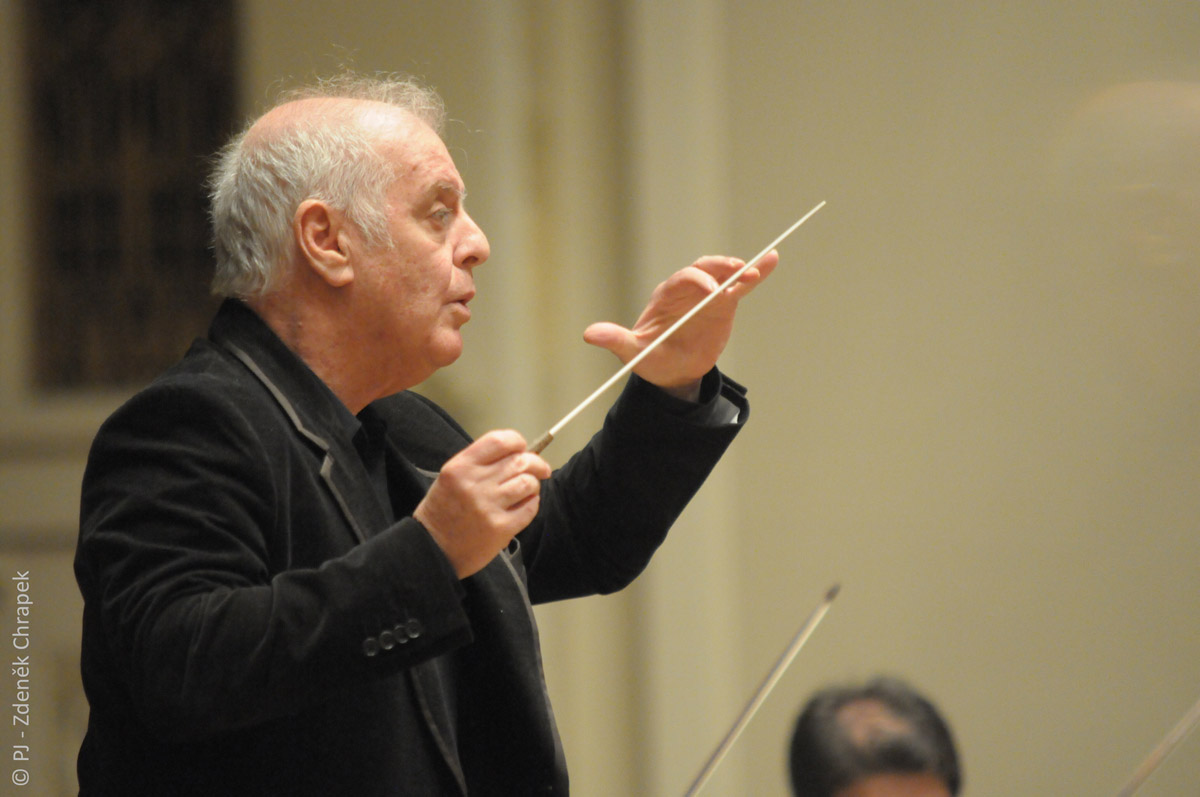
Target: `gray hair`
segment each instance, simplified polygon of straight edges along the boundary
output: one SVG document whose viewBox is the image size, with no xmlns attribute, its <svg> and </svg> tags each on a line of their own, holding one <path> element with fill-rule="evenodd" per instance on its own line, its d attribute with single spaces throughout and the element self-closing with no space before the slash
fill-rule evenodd
<svg viewBox="0 0 1200 797">
<path fill-rule="evenodd" d="M 293 216 L 299 204 L 309 198 L 322 200 L 343 211 L 363 232 L 369 246 L 387 243 L 386 191 L 395 177 L 388 163 L 378 152 L 375 141 L 350 112 L 333 110 L 298 118 L 281 131 L 252 136 L 252 121 L 219 152 L 209 180 L 213 240 L 216 264 L 211 290 L 217 295 L 250 298 L 264 295 L 279 286 L 289 246 Z M 444 104 L 435 91 L 406 76 L 389 75 L 368 77 L 347 73 L 284 93 L 271 109 L 292 101 L 325 98 L 381 102 L 406 110 L 441 135 L 445 119 Z"/>
</svg>

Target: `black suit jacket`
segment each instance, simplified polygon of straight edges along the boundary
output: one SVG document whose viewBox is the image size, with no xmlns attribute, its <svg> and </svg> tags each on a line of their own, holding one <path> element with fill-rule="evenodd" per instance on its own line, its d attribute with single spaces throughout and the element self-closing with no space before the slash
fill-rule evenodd
<svg viewBox="0 0 1200 797">
<path fill-rule="evenodd" d="M 619 590 L 638 574 L 748 415 L 743 390 L 714 371 L 706 379 L 707 404 L 689 410 L 633 377 L 592 442 L 543 485 L 541 510 L 536 520 L 480 573 L 461 581 L 412 511 L 445 460 L 470 442 L 467 434 L 435 404 L 410 392 L 379 400 L 355 419 L 314 374 L 245 306 L 231 300 L 222 307 L 206 340 L 197 341 L 182 362 L 114 413 L 95 438 L 84 479 L 76 573 L 84 601 L 82 673 L 92 712 L 78 764 L 82 794 L 566 794 L 566 770 L 542 673 L 533 603 Z M 718 404 L 739 413 L 733 422 L 712 423 Z"/>
</svg>

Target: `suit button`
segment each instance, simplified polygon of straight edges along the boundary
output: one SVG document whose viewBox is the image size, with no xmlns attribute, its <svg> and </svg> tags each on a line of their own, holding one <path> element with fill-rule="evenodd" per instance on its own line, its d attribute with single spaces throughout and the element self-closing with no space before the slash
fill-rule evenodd
<svg viewBox="0 0 1200 797">
<path fill-rule="evenodd" d="M 409 640 L 407 633 L 406 626 L 403 624 L 397 624 L 391 632 L 398 644 L 406 644 Z"/>
<path fill-rule="evenodd" d="M 395 647 L 397 641 L 392 631 L 384 630 L 379 636 L 379 646 L 385 651 L 390 650 Z"/>
<path fill-rule="evenodd" d="M 419 620 L 414 618 L 407 621 L 405 629 L 409 638 L 414 639 L 418 637 L 423 632 L 423 627 Z"/>
<path fill-rule="evenodd" d="M 363 641 L 363 652 L 368 657 L 375 657 L 379 652 L 380 647 L 378 641 L 374 638 L 369 637 Z"/>
</svg>

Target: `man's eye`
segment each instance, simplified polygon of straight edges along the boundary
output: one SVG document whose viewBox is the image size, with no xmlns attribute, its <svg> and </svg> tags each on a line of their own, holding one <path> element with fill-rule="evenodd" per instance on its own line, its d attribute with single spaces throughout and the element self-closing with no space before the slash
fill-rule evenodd
<svg viewBox="0 0 1200 797">
<path fill-rule="evenodd" d="M 453 217 L 453 212 L 447 208 L 443 208 L 434 211 L 431 215 L 431 218 L 440 225 L 447 225 Z"/>
</svg>

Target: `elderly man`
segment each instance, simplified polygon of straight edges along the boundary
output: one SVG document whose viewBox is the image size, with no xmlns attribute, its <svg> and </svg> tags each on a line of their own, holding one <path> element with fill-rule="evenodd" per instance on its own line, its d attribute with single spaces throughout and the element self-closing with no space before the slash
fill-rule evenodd
<svg viewBox="0 0 1200 797">
<path fill-rule="evenodd" d="M 227 297 L 205 337 L 175 366 L 115 413 L 97 433 L 84 479 L 76 574 L 84 600 L 82 672 L 92 714 L 78 761 L 82 794 L 566 794 L 566 769 L 544 683 L 532 604 L 618 590 L 635 578 L 748 416 L 744 390 L 715 370 L 739 301 L 778 261 L 772 253 L 639 365 L 593 440 L 555 473 L 514 430 L 493 431 L 473 440 L 440 407 L 407 390 L 458 358 L 474 292 L 473 270 L 488 260 L 488 241 L 464 208 L 465 186 L 440 137 L 441 100 L 413 81 L 346 78 L 291 95 L 255 121 L 223 151 L 212 180 L 217 292 Z M 605 322 L 588 327 L 584 338 L 627 361 L 742 264 L 729 257 L 705 257 L 665 280 L 632 330 Z"/>
</svg>

